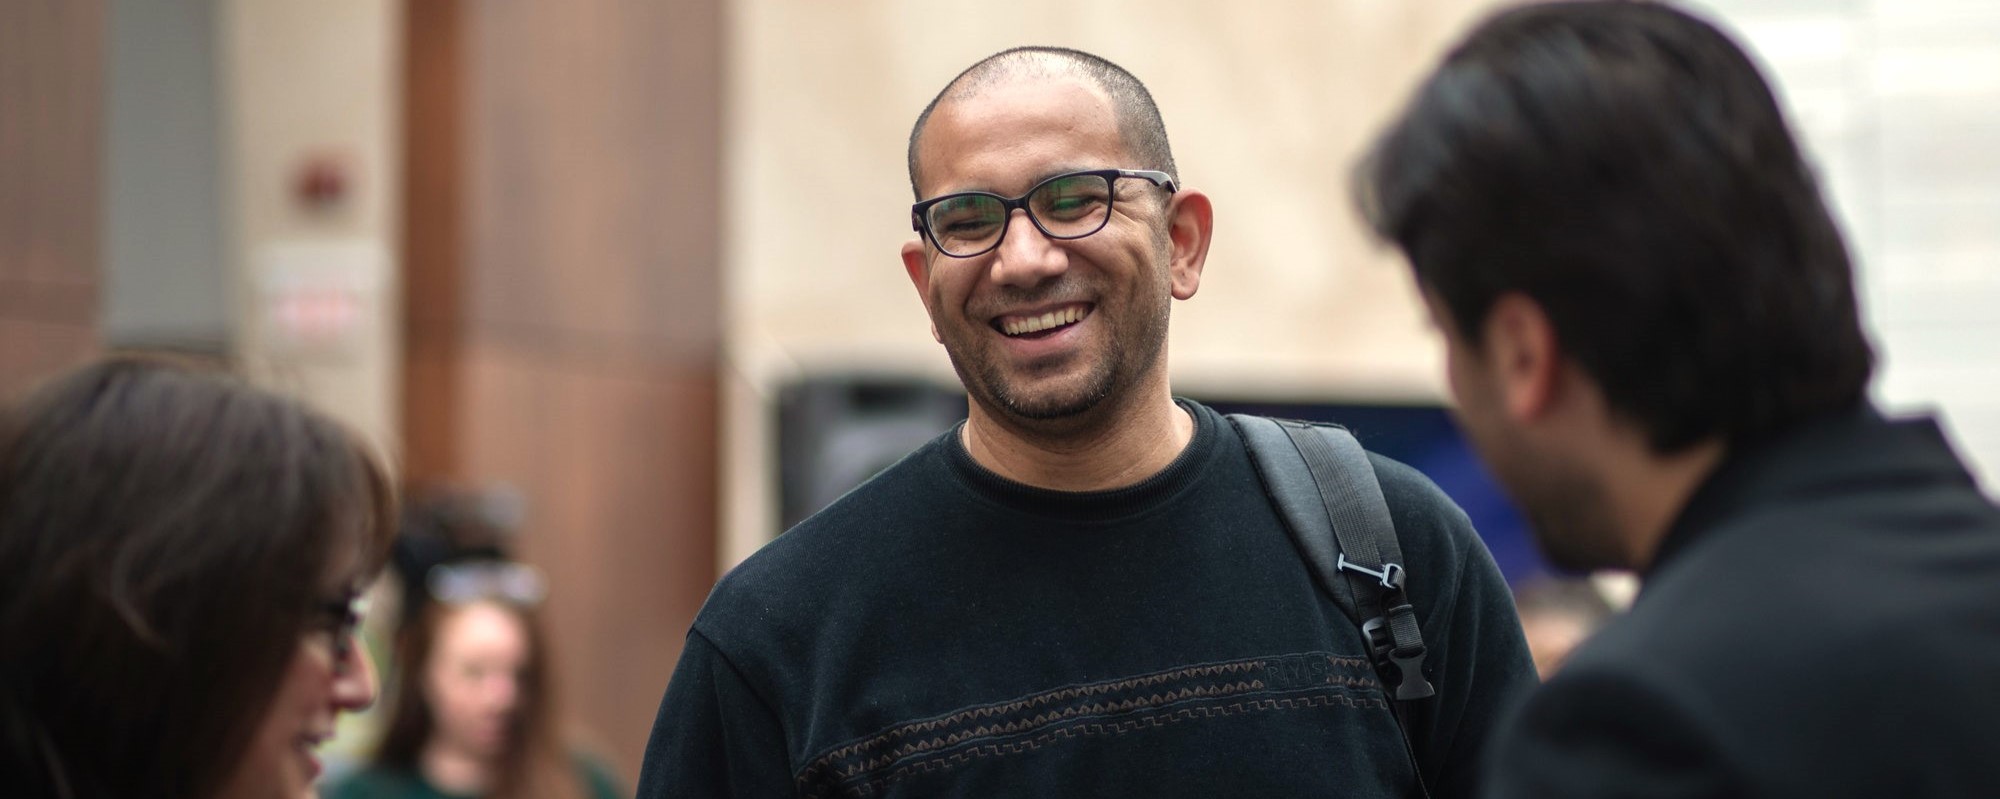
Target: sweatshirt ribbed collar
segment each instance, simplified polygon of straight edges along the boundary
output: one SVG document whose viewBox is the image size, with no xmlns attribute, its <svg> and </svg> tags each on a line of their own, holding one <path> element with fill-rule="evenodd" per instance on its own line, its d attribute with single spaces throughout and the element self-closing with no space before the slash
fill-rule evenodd
<svg viewBox="0 0 2000 799">
<path fill-rule="evenodd" d="M 974 493 L 995 504 L 1033 516 L 1062 521 L 1085 522 L 1108 522 L 1145 513 L 1176 497 L 1202 474 L 1217 444 L 1219 420 L 1213 411 L 1193 401 L 1177 398 L 1176 403 L 1190 414 L 1196 427 L 1189 443 L 1167 467 L 1136 484 L 1100 491 L 1062 491 L 1031 486 L 1002 477 L 977 463 L 966 449 L 961 436 L 962 423 L 944 437 L 943 452 L 956 477 Z"/>
</svg>

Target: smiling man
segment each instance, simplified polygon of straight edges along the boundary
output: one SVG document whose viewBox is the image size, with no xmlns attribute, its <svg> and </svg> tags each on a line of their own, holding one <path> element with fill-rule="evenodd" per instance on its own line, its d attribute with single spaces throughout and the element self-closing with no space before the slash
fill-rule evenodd
<svg viewBox="0 0 2000 799">
<path fill-rule="evenodd" d="M 1467 796 L 1495 712 L 1534 677 L 1506 587 L 1462 513 L 1418 473 L 1386 459 L 1374 460 L 1408 566 L 1410 597 L 1429 647 L 1424 672 L 1438 694 L 1409 708 L 1408 749 L 1357 627 L 1312 582 L 1231 423 L 1206 407 L 1172 396 L 1165 362 L 1171 305 L 1196 295 L 1209 246 L 1211 200 L 1180 185 L 1159 114 L 1144 86 L 1118 66 L 1076 50 L 1023 47 L 989 57 L 954 79 L 921 115 L 909 140 L 915 238 L 901 250 L 902 263 L 970 397 L 968 420 L 776 540 L 720 581 L 692 628 L 648 747 L 640 796 L 1120 796 L 1399 797 L 1419 795 L 1418 774 L 1432 796 Z"/>
</svg>

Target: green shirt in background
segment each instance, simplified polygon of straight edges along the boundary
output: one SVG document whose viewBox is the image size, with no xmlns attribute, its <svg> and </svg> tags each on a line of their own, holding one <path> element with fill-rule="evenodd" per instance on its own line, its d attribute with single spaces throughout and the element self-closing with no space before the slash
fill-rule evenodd
<svg viewBox="0 0 2000 799">
<path fill-rule="evenodd" d="M 428 783 L 421 775 L 401 770 L 370 766 L 356 771 L 333 782 L 323 793 L 324 799 L 481 799 L 477 795 L 448 793 Z M 620 790 L 606 765 L 588 758 L 578 756 L 575 760 L 578 773 L 586 787 L 586 795 L 594 799 L 626 799 L 631 794 Z"/>
</svg>

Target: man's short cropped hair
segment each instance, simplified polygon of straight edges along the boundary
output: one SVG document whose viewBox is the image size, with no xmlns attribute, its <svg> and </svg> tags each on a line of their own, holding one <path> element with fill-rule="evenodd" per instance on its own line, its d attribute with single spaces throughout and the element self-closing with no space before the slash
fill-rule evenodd
<svg viewBox="0 0 2000 799">
<path fill-rule="evenodd" d="M 1504 292 L 1525 293 L 1549 315 L 1563 350 L 1601 385 L 1613 411 L 1643 427 L 1654 450 L 1667 454 L 1714 436 L 1737 445 L 1765 437 L 1800 417 L 1851 406 L 1862 398 L 1874 359 L 1858 320 L 1848 252 L 1773 95 L 1748 56 L 1713 25 L 1661 4 L 1617 1 L 1561 3 L 1515 8 L 1491 16 L 1451 51 L 1355 171 L 1355 196 L 1374 232 L 1403 249 L 1423 289 L 1437 297 L 1464 339 L 1478 345 L 1491 304 Z"/>
<path fill-rule="evenodd" d="M 921 112 L 910 134 L 907 153 L 909 178 L 915 199 L 925 199 L 920 186 L 919 143 L 933 113 L 940 104 L 976 96 L 983 89 L 1023 75 L 1068 74 L 1083 77 L 1108 94 L 1114 107 L 1125 146 L 1138 163 L 1103 165 L 1107 167 L 1163 171 L 1178 183 L 1179 179 L 1163 120 L 1151 95 L 1143 83 L 1125 69 L 1101 57 L 1078 50 L 1047 46 L 1025 46 L 1008 49 L 982 59 L 956 76 Z"/>
</svg>

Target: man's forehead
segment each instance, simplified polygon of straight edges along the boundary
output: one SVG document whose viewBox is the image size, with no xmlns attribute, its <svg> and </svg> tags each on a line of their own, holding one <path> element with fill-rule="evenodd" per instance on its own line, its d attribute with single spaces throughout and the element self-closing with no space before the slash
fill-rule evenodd
<svg viewBox="0 0 2000 799">
<path fill-rule="evenodd" d="M 1127 165 L 1113 162 L 1125 157 L 1125 145 L 1114 104 L 1106 91 L 1085 77 L 1066 75 L 1018 75 L 1004 81 L 985 81 L 972 90 L 948 94 L 933 111 L 918 144 L 919 169 L 927 190 L 1006 189 L 1000 185 L 946 185 L 966 182 L 1028 181 L 1064 168 L 1100 168 Z"/>
<path fill-rule="evenodd" d="M 1079 80 L 1093 82 L 1075 61 L 1048 53 L 1034 52 L 1016 52 L 981 64 L 959 76 L 943 92 L 946 97 L 972 96 L 988 88 L 1014 83 L 1045 83 Z"/>
</svg>

